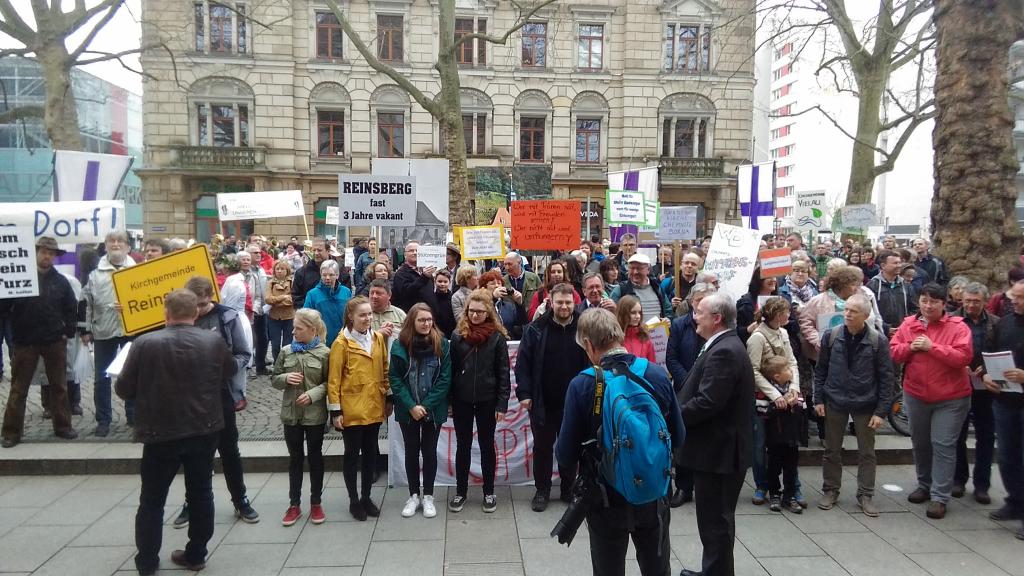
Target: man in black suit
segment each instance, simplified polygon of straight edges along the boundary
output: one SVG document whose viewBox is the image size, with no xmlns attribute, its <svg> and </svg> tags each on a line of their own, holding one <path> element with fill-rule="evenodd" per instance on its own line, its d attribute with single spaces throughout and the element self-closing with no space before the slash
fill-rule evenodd
<svg viewBox="0 0 1024 576">
<path fill-rule="evenodd" d="M 615 314 L 616 304 L 604 292 L 604 283 L 602 278 L 599 273 L 589 272 L 583 276 L 582 286 L 584 297 L 583 301 L 576 306 L 577 313 L 581 314 L 586 310 L 592 308 L 603 308 Z"/>
<path fill-rule="evenodd" d="M 679 576 L 734 576 L 735 511 L 740 491 L 752 459 L 752 422 L 754 407 L 754 391 L 753 370 L 745 348 L 735 332 L 736 310 L 734 301 L 725 294 L 716 293 L 701 300 L 694 313 L 698 333 L 706 341 L 683 386 L 681 395 L 683 419 L 688 434 L 681 452 L 681 463 L 694 471 L 696 513 L 699 533 L 703 547 L 702 570 L 697 572 L 684 569 Z"/>
</svg>

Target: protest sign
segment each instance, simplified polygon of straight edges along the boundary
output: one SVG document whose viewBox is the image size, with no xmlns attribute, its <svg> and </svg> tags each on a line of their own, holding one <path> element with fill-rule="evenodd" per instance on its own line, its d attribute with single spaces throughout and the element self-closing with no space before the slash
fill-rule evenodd
<svg viewBox="0 0 1024 576">
<path fill-rule="evenodd" d="M 296 216 L 301 216 L 305 214 L 301 190 L 289 191 L 222 193 L 217 194 L 218 217 L 222 221 L 252 220 L 257 219 Z"/>
<path fill-rule="evenodd" d="M 660 203 L 656 201 L 645 201 L 645 210 L 644 215 L 645 219 L 644 226 L 651 229 L 657 228 L 660 223 Z"/>
<path fill-rule="evenodd" d="M 841 212 L 842 231 L 854 233 L 865 231 L 869 227 L 877 224 L 876 207 L 872 204 L 861 204 L 859 205 L 850 205 L 842 207 Z"/>
<path fill-rule="evenodd" d="M 720 281 L 720 290 L 736 300 L 747 292 L 750 279 L 757 264 L 757 256 L 762 232 L 721 223 L 717 223 L 714 229 L 711 242 L 705 262 L 704 271 L 714 273 Z"/>
<path fill-rule="evenodd" d="M 434 267 L 440 269 L 446 267 L 446 246 L 420 245 L 417 251 L 417 267 L 424 268 Z"/>
<path fill-rule="evenodd" d="M 646 221 L 644 196 L 642 192 L 619 190 L 606 190 L 606 206 L 607 220 L 609 224 L 632 224 L 643 225 Z"/>
<path fill-rule="evenodd" d="M 339 226 L 416 226 L 417 205 L 416 198 L 416 186 L 417 178 L 413 176 L 382 176 L 339 174 L 339 205 L 340 209 Z"/>
<path fill-rule="evenodd" d="M 117 200 L 90 201 L 37 202 L 29 203 L 3 203 L 2 224 L 31 227 L 35 237 L 46 236 L 55 238 L 59 244 L 97 244 L 103 242 L 107 233 L 111 231 L 125 229 L 125 206 L 123 201 Z"/>
<path fill-rule="evenodd" d="M 822 313 L 817 315 L 816 322 L 816 326 L 820 335 L 838 326 L 844 325 L 844 314 L 841 312 L 833 312 L 831 313 Z"/>
<path fill-rule="evenodd" d="M 822 190 L 809 191 L 799 192 L 797 196 L 797 204 L 794 210 L 794 218 L 797 230 L 804 232 L 816 232 L 824 227 L 825 222 L 826 196 L 826 192 Z"/>
<path fill-rule="evenodd" d="M 532 200 L 512 202 L 511 222 L 512 246 L 517 250 L 573 250 L 580 246 L 580 202 L 573 200 Z"/>
<path fill-rule="evenodd" d="M 0 227 L 0 299 L 39 296 L 39 291 L 35 244 L 35 238 L 31 226 L 6 226 Z"/>
<path fill-rule="evenodd" d="M 488 259 L 493 258 L 503 258 L 505 254 L 504 232 L 502 226 L 473 226 L 460 228 L 461 236 L 462 255 L 464 260 Z"/>
<path fill-rule="evenodd" d="M 670 322 L 652 318 L 646 324 L 650 338 L 654 347 L 657 365 L 665 366 L 668 345 L 670 326 Z"/>
<path fill-rule="evenodd" d="M 335 206 L 327 206 L 326 209 L 325 221 L 326 225 L 331 226 L 339 226 L 339 207 Z"/>
<path fill-rule="evenodd" d="M 761 271 L 760 273 L 762 278 L 785 276 L 792 272 L 792 260 L 790 248 L 779 248 L 777 249 L 761 250 L 758 256 L 760 263 Z"/>
<path fill-rule="evenodd" d="M 695 240 L 697 235 L 697 206 L 677 206 L 669 207 L 661 206 L 660 211 L 660 220 L 655 231 L 655 237 L 658 241 L 667 242 L 679 240 Z"/>
<path fill-rule="evenodd" d="M 191 248 L 179 251 L 130 267 L 114 272 L 112 278 L 117 302 L 122 306 L 121 317 L 125 333 L 131 335 L 161 327 L 165 323 L 163 299 L 170 291 L 184 287 L 188 280 L 194 276 L 201 276 L 207 278 L 216 285 L 215 273 L 205 244 L 197 244 Z M 215 289 L 214 300 L 219 302 L 219 297 Z"/>
</svg>

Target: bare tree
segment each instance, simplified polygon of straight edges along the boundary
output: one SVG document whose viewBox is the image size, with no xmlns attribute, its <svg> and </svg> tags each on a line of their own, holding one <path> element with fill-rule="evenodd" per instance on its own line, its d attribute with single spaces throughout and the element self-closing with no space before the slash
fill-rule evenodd
<svg viewBox="0 0 1024 576">
<path fill-rule="evenodd" d="M 935 86 L 937 115 L 933 136 L 935 176 L 935 191 L 931 208 L 935 251 L 946 260 L 950 275 L 963 274 L 985 283 L 993 290 L 1005 287 L 1006 272 L 1018 259 L 1017 250 L 1021 241 L 1021 230 L 1015 215 L 1016 188 L 1015 177 L 1019 167 L 1015 157 L 1012 136 L 1013 121 L 1008 102 L 1008 55 L 1011 44 L 1024 37 L 1024 0 L 936 0 L 935 20 L 938 31 L 938 73 Z"/>
<path fill-rule="evenodd" d="M 466 153 L 461 110 L 459 68 L 456 58 L 456 52 L 463 43 L 479 40 L 494 44 L 505 44 L 513 34 L 521 28 L 541 9 L 555 2 L 555 0 L 541 0 L 531 5 L 512 0 L 519 15 L 513 26 L 500 35 L 476 33 L 462 35 L 455 39 L 455 0 L 439 0 L 438 5 L 438 27 L 439 35 L 437 60 L 433 66 L 439 72 L 440 90 L 436 97 L 430 98 L 401 73 L 391 66 L 381 61 L 353 28 L 335 0 L 326 0 L 328 7 L 333 11 L 346 35 L 371 68 L 387 76 L 406 92 L 426 111 L 436 119 L 441 129 L 446 155 L 450 162 L 449 183 L 450 187 L 449 206 L 450 223 L 454 225 L 474 225 L 473 201 L 469 192 Z"/>
</svg>

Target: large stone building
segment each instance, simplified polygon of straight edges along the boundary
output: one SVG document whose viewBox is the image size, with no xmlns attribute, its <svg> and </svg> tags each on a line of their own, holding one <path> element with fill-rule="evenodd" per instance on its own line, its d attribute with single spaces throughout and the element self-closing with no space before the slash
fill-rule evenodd
<svg viewBox="0 0 1024 576">
<path fill-rule="evenodd" d="M 715 220 L 735 221 L 735 166 L 750 159 L 753 72 L 753 0 L 595 0 L 559 1 L 543 9 L 503 45 L 469 41 L 459 51 L 469 168 L 513 175 L 531 170 L 549 171 L 553 197 L 604 200 L 607 172 L 660 164 L 662 204 L 701 206 L 701 233 Z M 311 226 L 322 233 L 326 207 L 337 202 L 337 173 L 370 173 L 374 157 L 442 157 L 438 124 L 388 77 L 369 68 L 326 5 L 315 0 L 256 0 L 216 3 L 211 0 L 143 0 L 143 45 L 164 44 L 143 53 L 144 70 L 145 168 L 140 171 L 146 204 L 146 233 L 207 239 L 216 230 L 239 234 L 254 231 L 280 237 L 303 233 L 298 217 L 220 225 L 213 197 L 216 192 L 302 189 Z M 373 50 L 431 98 L 440 86 L 435 64 L 439 26 L 436 0 L 355 0 L 339 4 L 356 31 Z M 456 0 L 456 35 L 479 31 L 498 36 L 516 23 L 517 14 L 510 2 L 494 0 Z"/>
</svg>

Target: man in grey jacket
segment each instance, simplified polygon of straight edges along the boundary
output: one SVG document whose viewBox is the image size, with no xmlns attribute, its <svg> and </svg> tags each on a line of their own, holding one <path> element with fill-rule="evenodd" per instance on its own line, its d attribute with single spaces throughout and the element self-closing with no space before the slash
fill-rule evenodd
<svg viewBox="0 0 1024 576">
<path fill-rule="evenodd" d="M 867 516 L 876 517 L 879 511 L 872 501 L 875 481 L 876 463 L 874 448 L 874 434 L 889 413 L 894 379 L 894 371 L 887 338 L 867 323 L 872 307 L 867 295 L 857 293 L 847 299 L 844 314 L 844 325 L 822 333 L 819 356 L 814 375 L 813 402 L 817 415 L 825 419 L 825 449 L 823 459 L 823 495 L 817 506 L 823 510 L 831 509 L 838 500 L 842 471 L 842 443 L 848 420 L 853 419 L 858 445 L 858 505 Z"/>
</svg>

